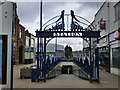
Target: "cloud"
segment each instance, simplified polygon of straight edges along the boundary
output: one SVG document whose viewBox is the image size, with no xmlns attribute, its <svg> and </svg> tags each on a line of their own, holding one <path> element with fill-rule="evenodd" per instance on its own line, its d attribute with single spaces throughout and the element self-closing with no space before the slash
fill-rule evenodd
<svg viewBox="0 0 120 90">
<path fill-rule="evenodd" d="M 18 12 L 18 16 L 19 16 L 21 22 L 24 23 L 32 23 L 30 22 L 34 23 L 34 22 L 37 18 L 39 15 L 39 3 L 35 2 L 18 2 L 17 5 L 18 9 L 17 7 Z"/>
<path fill-rule="evenodd" d="M 44 2 L 96 2 L 96 0 L 42 0 Z M 8 1 L 21 2 L 40 2 L 41 0 L 6 0 Z M 97 0 L 97 2 L 104 2 L 106 0 Z M 113 0 L 108 0 L 111 2 L 113 2 Z M 119 0 L 114 0 L 116 2 Z"/>
<path fill-rule="evenodd" d="M 43 5 L 43 24 L 47 21 L 55 16 L 60 15 L 62 10 L 64 10 L 67 12 L 65 13 L 70 13 L 70 10 L 74 10 L 75 12 L 75 14 L 82 16 L 92 22 L 93 18 L 94 20 L 94 15 L 96 11 L 97 5 L 97 3 L 93 2 L 44 2 Z M 24 23 L 32 23 L 36 24 L 36 27 L 37 25 L 39 29 L 40 17 L 39 19 L 40 15 L 40 3 L 38 2 L 19 2 L 17 3 L 18 7 L 18 15 L 20 19 L 20 21 L 24 26 Z M 25 27 L 28 28 L 30 27 Z"/>
</svg>

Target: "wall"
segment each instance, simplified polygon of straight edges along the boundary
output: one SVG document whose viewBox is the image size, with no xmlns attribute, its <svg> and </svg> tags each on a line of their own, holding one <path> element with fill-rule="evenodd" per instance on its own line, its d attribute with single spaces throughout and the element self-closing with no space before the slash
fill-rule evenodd
<svg viewBox="0 0 120 90">
<path fill-rule="evenodd" d="M 15 66 L 17 64 L 23 64 L 24 62 L 24 56 L 25 42 L 25 27 L 23 27 L 20 23 L 20 21 L 17 14 L 17 11 L 16 10 L 14 11 L 15 13 L 15 20 L 16 18 L 15 24 L 15 28 L 13 36 L 14 39 L 13 40 L 15 45 L 14 48 L 15 48 L 14 53 L 14 62 Z M 22 58 L 22 62 L 20 63 L 19 49 L 21 46 L 22 48 L 22 54 L 21 52 Z M 23 35 L 20 35 L 20 31 L 21 33 Z M 17 9 L 17 5 L 16 8 L 14 8 Z M 21 36 L 21 37 L 20 38 L 20 36 Z"/>
<path fill-rule="evenodd" d="M 11 74 L 10 76 L 11 70 L 10 66 L 11 68 L 11 47 L 12 43 L 11 45 L 12 41 L 11 43 L 12 39 L 12 27 L 13 13 L 13 3 L 9 2 L 5 2 L 4 4 L 0 5 L 0 34 L 4 35 L 8 35 L 8 42 L 7 49 L 8 47 L 7 54 L 7 84 L 2 86 L 4 88 L 10 88 L 10 82 Z"/>
</svg>

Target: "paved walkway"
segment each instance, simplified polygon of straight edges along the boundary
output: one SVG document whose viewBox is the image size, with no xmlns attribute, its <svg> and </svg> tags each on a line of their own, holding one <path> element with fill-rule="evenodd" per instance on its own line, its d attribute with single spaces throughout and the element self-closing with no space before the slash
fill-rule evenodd
<svg viewBox="0 0 120 90">
<path fill-rule="evenodd" d="M 81 79 L 74 75 L 70 74 L 62 74 L 59 76 L 55 78 L 48 80 L 46 81 L 48 82 L 37 82 L 33 83 L 32 84 L 31 79 L 20 79 L 20 68 L 28 66 L 29 66 L 33 65 L 31 64 L 27 65 L 22 65 L 14 66 L 14 88 L 118 88 L 118 76 L 110 74 L 107 72 L 100 70 L 100 83 L 90 83 L 89 81 Z"/>
</svg>

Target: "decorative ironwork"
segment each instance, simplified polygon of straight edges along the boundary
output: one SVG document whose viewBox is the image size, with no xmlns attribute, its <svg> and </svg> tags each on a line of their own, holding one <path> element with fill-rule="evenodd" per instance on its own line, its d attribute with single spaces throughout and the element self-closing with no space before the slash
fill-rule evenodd
<svg viewBox="0 0 120 90">
<path fill-rule="evenodd" d="M 89 21 L 84 18 L 80 16 L 74 15 L 74 11 L 71 10 L 71 14 L 65 14 L 65 13 L 64 9 L 61 13 L 62 14 L 51 19 L 44 24 L 39 31 L 37 29 L 36 33 L 36 37 L 38 38 L 42 39 L 39 43 L 39 39 L 38 40 L 37 46 L 38 50 L 37 52 L 38 52 L 37 62 L 38 64 L 37 63 L 38 75 L 37 74 L 38 78 L 39 79 L 44 79 L 42 80 L 46 81 L 46 73 L 50 70 L 52 70 L 48 68 L 50 64 L 46 63 L 46 46 L 51 39 L 52 41 L 52 38 L 59 37 L 81 37 L 86 40 L 88 40 L 85 38 L 89 38 L 89 43 L 88 41 L 89 46 L 90 56 L 90 63 L 91 63 L 89 67 L 89 69 L 90 81 L 94 80 L 98 80 L 99 82 L 99 68 L 98 61 L 96 61 L 98 66 L 96 67 L 97 73 L 96 72 L 97 77 L 95 78 L 93 74 L 93 66 L 92 57 L 91 42 L 91 38 L 96 38 L 100 37 L 100 31 L 96 31 L 93 25 L 88 25 L 91 24 Z M 71 23 L 69 25 L 68 22 L 68 17 L 69 15 L 71 19 Z M 55 22 L 54 20 L 52 23 L 49 22 L 55 19 L 58 18 Z M 87 23 L 84 22 L 78 19 L 79 18 L 87 22 Z M 96 50 L 97 56 L 98 58 L 98 50 Z M 66 25 L 65 21 L 67 21 L 67 28 L 66 29 Z M 69 29 L 68 30 L 68 25 L 71 28 Z M 88 28 L 83 27 L 85 26 L 89 27 L 88 26 L 90 27 Z M 65 16 L 67 16 L 67 20 L 66 20 Z M 53 65 L 54 66 L 57 64 Z M 83 24 L 84 26 L 82 26 Z M 98 60 L 97 58 L 96 60 Z M 40 51 L 39 50 L 40 48 Z M 39 54 L 40 53 L 40 56 Z M 49 62 L 49 59 L 48 60 Z"/>
<path fill-rule="evenodd" d="M 48 38 L 50 37 L 54 38 L 55 37 L 88 37 L 88 38 L 90 37 L 95 38 L 100 37 L 100 31 L 93 31 L 90 29 L 83 28 L 79 23 L 83 23 L 83 24 L 85 23 L 81 22 L 75 17 L 74 13 L 75 12 L 71 10 L 71 14 L 65 14 L 65 15 L 69 16 L 67 15 L 71 15 L 71 23 L 70 25 L 71 29 L 66 31 L 64 22 L 64 9 L 61 13 L 61 15 L 59 19 L 57 21 L 50 24 L 46 25 L 44 29 L 40 31 L 36 31 L 36 36 L 39 37 L 43 38 L 44 37 Z M 49 28 L 47 27 L 52 26 Z M 52 25 L 55 24 L 54 26 Z"/>
</svg>

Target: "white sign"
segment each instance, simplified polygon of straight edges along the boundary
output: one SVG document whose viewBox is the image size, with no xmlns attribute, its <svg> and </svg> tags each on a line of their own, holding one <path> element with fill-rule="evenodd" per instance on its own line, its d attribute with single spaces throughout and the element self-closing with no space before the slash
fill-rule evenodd
<svg viewBox="0 0 120 90">
<path fill-rule="evenodd" d="M 61 62 L 62 67 L 64 65 L 73 65 L 71 66 L 75 65 L 73 62 Z"/>
</svg>

